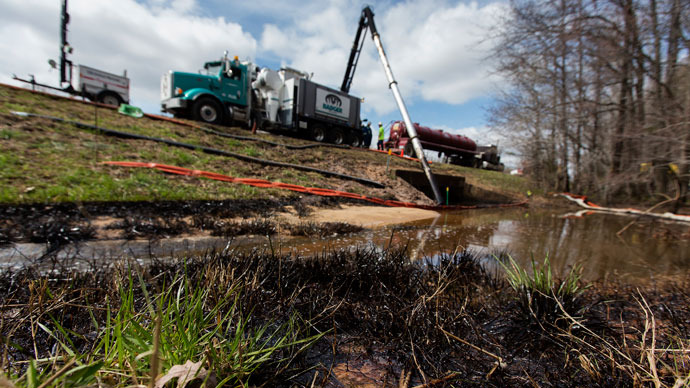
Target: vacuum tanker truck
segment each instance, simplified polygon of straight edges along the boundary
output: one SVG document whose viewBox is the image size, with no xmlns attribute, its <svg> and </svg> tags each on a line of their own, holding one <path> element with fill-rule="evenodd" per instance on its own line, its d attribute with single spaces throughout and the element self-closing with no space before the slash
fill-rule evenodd
<svg viewBox="0 0 690 388">
<path fill-rule="evenodd" d="M 483 168 L 502 171 L 504 166 L 500 161 L 497 146 L 493 145 L 485 146 L 479 146 L 471 139 L 462 135 L 453 134 L 440 130 L 433 129 L 414 123 L 418 137 L 425 150 L 438 151 L 446 162 L 471 167 Z M 415 155 L 410 138 L 407 132 L 405 122 L 397 121 L 392 123 L 388 141 L 383 144 L 387 148 L 396 150 L 408 155 Z"/>
<path fill-rule="evenodd" d="M 321 142 L 369 147 L 365 142 L 368 128 L 363 126 L 360 117 L 360 99 L 344 92 L 313 82 L 309 74 L 290 68 L 283 68 L 277 71 L 267 68 L 262 69 L 248 61 L 230 60 L 226 54 L 220 61 L 206 62 L 203 74 L 169 71 L 163 75 L 161 81 L 161 109 L 178 117 L 190 118 L 212 124 L 229 124 L 235 122 L 250 128 L 255 126 L 267 130 L 280 130 Z"/>
</svg>

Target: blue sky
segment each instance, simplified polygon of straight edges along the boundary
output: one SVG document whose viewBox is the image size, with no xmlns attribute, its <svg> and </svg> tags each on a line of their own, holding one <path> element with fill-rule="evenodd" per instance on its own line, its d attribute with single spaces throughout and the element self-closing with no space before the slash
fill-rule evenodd
<svg viewBox="0 0 690 388">
<path fill-rule="evenodd" d="M 69 0 L 71 18 L 69 40 L 74 48 L 73 61 L 115 73 L 127 70 L 131 80 L 131 102 L 149 112 L 159 112 L 159 78 L 166 70 L 197 71 L 205 61 L 218 59 L 224 51 L 273 69 L 286 65 L 314 74 L 314 81 L 336 88 L 340 86 L 361 11 L 366 4 L 360 0 L 283 1 L 163 0 Z M 499 141 L 500 137 L 487 127 L 487 108 L 492 102 L 492 96 L 501 84 L 501 79 L 491 73 L 492 64 L 487 55 L 492 46 L 490 34 L 505 13 L 506 2 L 430 0 L 383 1 L 368 1 L 376 15 L 375 20 L 392 67 L 412 119 L 427 126 L 463 134 L 482 144 Z M 0 59 L 0 82 L 15 84 L 10 75 L 26 76 L 32 73 L 40 83 L 57 84 L 58 74 L 46 65 L 49 58 L 57 59 L 59 48 L 59 0 L 0 0 L 0 47 L 5 54 Z M 350 92 L 364 99 L 362 116 L 374 122 L 398 120 L 400 116 L 371 38 L 368 34 Z"/>
</svg>

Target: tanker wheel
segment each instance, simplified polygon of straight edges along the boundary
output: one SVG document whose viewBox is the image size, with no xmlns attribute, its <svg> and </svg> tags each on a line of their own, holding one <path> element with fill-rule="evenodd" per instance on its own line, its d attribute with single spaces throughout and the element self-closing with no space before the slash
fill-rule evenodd
<svg viewBox="0 0 690 388">
<path fill-rule="evenodd" d="M 352 134 L 352 138 L 350 144 L 353 147 L 360 147 L 362 144 L 362 140 L 360 135 L 356 134 Z"/>
<path fill-rule="evenodd" d="M 193 116 L 195 120 L 200 121 L 211 124 L 221 124 L 222 120 L 222 111 L 219 103 L 213 99 L 209 97 L 202 97 L 195 101 L 193 108 Z"/>
<path fill-rule="evenodd" d="M 319 126 L 315 126 L 311 128 L 311 136 L 312 140 L 319 142 L 324 142 L 326 138 L 326 133 L 323 127 Z"/>
<path fill-rule="evenodd" d="M 415 154 L 414 148 L 411 143 L 408 142 L 405 146 L 403 150 L 404 155 L 407 156 L 412 157 L 416 157 L 416 152 Z"/>
<path fill-rule="evenodd" d="M 119 107 L 122 101 L 119 95 L 113 92 L 103 92 L 97 98 L 98 102 L 108 105 Z"/>
<path fill-rule="evenodd" d="M 338 128 L 334 128 L 331 135 L 331 139 L 333 144 L 340 145 L 346 143 L 346 138 L 344 133 L 342 129 Z"/>
<path fill-rule="evenodd" d="M 475 159 L 473 155 L 464 155 L 460 157 L 460 165 L 464 166 L 465 167 L 474 167 L 475 163 Z"/>
</svg>

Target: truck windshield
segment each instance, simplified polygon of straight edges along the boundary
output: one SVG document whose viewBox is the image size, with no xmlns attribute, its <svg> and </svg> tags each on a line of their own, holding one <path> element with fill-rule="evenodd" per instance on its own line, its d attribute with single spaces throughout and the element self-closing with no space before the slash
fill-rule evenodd
<svg viewBox="0 0 690 388">
<path fill-rule="evenodd" d="M 222 62 L 218 61 L 219 62 L 211 62 L 205 63 L 204 68 L 207 75 L 214 75 L 212 76 L 218 75 L 219 72 L 222 65 Z"/>
</svg>

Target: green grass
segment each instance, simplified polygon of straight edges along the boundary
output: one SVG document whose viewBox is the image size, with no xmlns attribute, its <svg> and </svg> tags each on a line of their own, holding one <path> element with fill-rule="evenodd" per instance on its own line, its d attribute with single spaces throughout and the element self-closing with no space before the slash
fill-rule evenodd
<svg viewBox="0 0 690 388">
<path fill-rule="evenodd" d="M 181 184 L 176 180 L 165 174 L 155 170 L 136 169 L 123 178 L 117 178 L 105 172 L 84 168 L 77 168 L 72 171 L 59 176 L 56 184 L 37 183 L 33 186 L 28 186 L 31 190 L 20 191 L 16 186 L 4 186 L 0 191 L 0 202 L 15 202 L 18 198 L 21 202 L 34 203 L 76 201 L 90 201 L 95 199 L 106 201 L 182 200 L 194 198 L 212 199 L 214 194 L 220 193 L 225 198 L 239 198 L 254 197 L 258 195 L 258 189 L 249 186 L 233 184 L 220 185 L 219 182 L 210 182 L 218 188 L 210 193 L 201 185 Z"/>
<path fill-rule="evenodd" d="M 22 203 L 80 201 L 115 201 L 212 199 L 217 198 L 230 199 L 260 196 L 257 189 L 242 185 L 168 175 L 155 170 L 129 169 L 102 166 L 99 162 L 107 160 L 131 160 L 152 161 L 191 168 L 231 173 L 223 170 L 218 163 L 229 159 L 164 145 L 134 149 L 130 143 L 107 137 L 96 136 L 67 125 L 58 125 L 54 128 L 42 125 L 28 133 L 5 129 L 0 134 L 0 143 L 7 142 L 0 152 L 0 203 Z M 78 137 L 79 141 L 74 141 L 74 136 Z"/>
<path fill-rule="evenodd" d="M 17 132 L 10 130 L 6 129 L 2 129 L 1 131 L 0 129 L 0 139 L 5 140 L 10 140 L 16 137 L 17 133 Z"/>
<path fill-rule="evenodd" d="M 576 265 L 568 271 L 562 279 L 557 279 L 553 276 L 550 261 L 547 254 L 543 263 L 539 264 L 532 257 L 531 262 L 531 274 L 517 263 L 511 256 L 507 256 L 507 264 L 501 258 L 495 257 L 503 269 L 509 284 L 517 294 L 520 306 L 524 313 L 532 320 L 539 324 L 555 324 L 563 315 L 564 311 L 571 315 L 576 315 L 580 307 L 579 301 L 582 294 L 588 286 L 582 286 L 580 281 L 582 269 L 581 265 Z"/>
<path fill-rule="evenodd" d="M 343 169 L 352 175 L 363 176 L 363 168 L 385 169 L 386 156 L 363 151 L 315 148 L 304 150 L 289 150 L 282 147 L 265 147 L 253 142 L 220 137 L 186 126 L 146 118 L 136 119 L 119 114 L 112 110 L 63 99 L 0 87 L 0 188 L 0 200 L 4 203 L 25 203 L 80 200 L 87 201 L 177 199 L 190 200 L 258 198 L 297 195 L 287 191 L 250 189 L 227 183 L 167 175 L 157 172 L 143 174 L 134 169 L 102 166 L 100 162 L 118 160 L 163 163 L 246 178 L 262 178 L 268 175 L 262 166 L 228 157 L 205 154 L 198 150 L 188 150 L 142 140 L 128 140 L 105 136 L 95 131 L 37 118 L 18 118 L 8 113 L 12 110 L 31 112 L 92 124 L 97 120 L 98 125 L 111 129 L 185 142 L 197 146 L 207 146 L 250 156 L 328 169 Z M 433 166 L 434 172 L 466 175 L 469 183 L 523 197 L 529 186 L 524 179 L 494 172 L 438 164 Z M 316 174 L 295 170 L 283 169 L 291 174 L 271 172 L 271 176 L 283 182 L 305 186 L 338 189 L 341 181 Z M 396 197 L 391 187 L 385 194 L 371 192 L 367 186 L 353 186 L 352 190 L 371 196 Z M 416 168 L 414 163 L 392 158 L 391 168 Z M 247 131 L 236 128 L 222 128 L 226 132 L 249 136 Z M 281 138 L 280 143 L 304 144 L 302 140 Z M 165 178 L 155 179 L 149 174 L 156 174 Z M 268 135 L 252 135 L 269 139 Z"/>
<path fill-rule="evenodd" d="M 235 169 L 237 165 L 246 165 L 231 158 L 209 155 L 197 150 L 190 150 L 143 141 L 129 141 L 101 135 L 94 131 L 80 129 L 71 125 L 36 119 L 4 120 L 0 119 L 0 203 L 26 203 L 76 201 L 234 199 L 292 195 L 284 191 L 262 191 L 247 186 L 195 178 L 187 178 L 165 174 L 157 171 L 103 166 L 101 161 L 120 160 L 155 162 L 223 173 L 240 177 L 252 177 L 255 167 Z M 64 100 L 18 91 L 0 88 L 0 112 L 7 113 L 11 110 L 35 112 L 90 123 L 94 123 L 94 112 L 98 113 L 98 124 L 105 127 L 201 145 L 215 145 L 219 148 L 242 153 L 243 148 L 251 156 L 260 156 L 261 152 L 252 145 L 232 139 L 226 139 L 205 135 L 200 131 L 159 121 L 146 119 L 136 120 L 119 115 L 112 111 Z M 240 170 L 252 175 L 237 175 Z M 297 183 L 297 176 L 289 182 Z"/>
<path fill-rule="evenodd" d="M 438 169 L 442 171 L 446 169 L 456 170 L 466 178 L 466 182 L 473 185 L 478 185 L 484 187 L 489 187 L 501 192 L 524 197 L 529 190 L 533 194 L 540 195 L 544 193 L 539 189 L 534 187 L 528 180 L 523 177 L 511 175 L 503 172 L 471 168 L 458 166 L 443 165 Z M 432 165 L 432 169 L 436 166 Z"/>
<path fill-rule="evenodd" d="M 220 296 L 212 295 L 208 288 L 192 282 L 184 276 L 175 278 L 161 293 L 147 289 L 140 275 L 138 279 L 130 272 L 128 282 L 119 287 L 120 303 L 107 305 L 106 319 L 99 324 L 92 307 L 89 311 L 93 331 L 99 334 L 93 340 L 64 328 L 52 314 L 49 320 L 38 324 L 37 330 L 42 331 L 59 344 L 54 356 L 44 359 L 31 361 L 23 374 L 10 376 L 17 387 L 36 388 L 43 386 L 78 387 L 97 383 L 120 387 L 150 382 L 153 376 L 160 380 L 168 373 L 190 362 L 199 362 L 208 373 L 204 376 L 210 386 L 246 386 L 253 373 L 266 364 L 278 365 L 286 363 L 307 349 L 325 334 L 310 335 L 306 326 L 295 313 L 284 322 L 269 322 L 259 325 L 249 323 L 249 318 L 240 311 L 237 301 L 243 289 L 237 284 L 233 284 Z M 39 289 L 48 303 L 53 297 L 48 288 Z M 144 306 L 136 302 L 135 294 L 144 295 Z M 83 346 L 74 345 L 85 342 L 89 344 L 85 351 Z M 189 369 L 193 375 L 200 369 Z"/>
<path fill-rule="evenodd" d="M 252 146 L 246 146 L 245 148 L 244 146 L 243 153 L 245 154 L 252 157 L 257 157 L 261 156 L 261 152 L 254 147 Z"/>
</svg>

